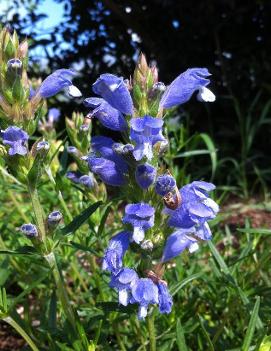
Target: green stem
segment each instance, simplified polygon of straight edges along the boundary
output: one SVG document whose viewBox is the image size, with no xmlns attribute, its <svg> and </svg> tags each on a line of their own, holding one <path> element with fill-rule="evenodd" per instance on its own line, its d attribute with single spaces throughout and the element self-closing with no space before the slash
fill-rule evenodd
<svg viewBox="0 0 271 351">
<path fill-rule="evenodd" d="M 156 351 L 156 341 L 155 328 L 154 319 L 155 321 L 154 313 L 151 313 L 153 314 L 147 316 L 147 324 L 149 335 L 149 340 L 150 344 L 149 350 L 152 351 Z"/>
<path fill-rule="evenodd" d="M 55 281 L 57 288 L 57 293 L 63 309 L 66 316 L 70 323 L 74 328 L 75 332 L 76 330 L 76 320 L 74 312 L 72 308 L 71 307 L 66 289 L 64 287 L 63 280 L 56 261 L 55 255 L 52 251 L 51 253 L 45 256 L 44 256 L 52 270 Z"/>
<path fill-rule="evenodd" d="M 33 188 L 29 183 L 28 187 L 32 203 L 37 225 L 39 230 L 39 235 L 40 233 L 41 238 L 40 238 L 44 245 L 46 245 L 46 231 L 45 227 L 43 210 L 40 203 L 38 193 L 36 188 Z"/>
<path fill-rule="evenodd" d="M 61 191 L 59 189 L 58 194 L 58 198 L 59 200 L 66 217 L 67 217 L 71 222 L 73 218 L 63 198 Z M 48 176 L 52 184 L 56 187 L 56 183 L 54 178 L 52 174 L 51 168 L 49 166 L 46 170 Z"/>
<path fill-rule="evenodd" d="M 119 347 L 121 351 L 126 351 L 126 348 L 122 340 L 121 336 L 119 332 L 118 325 L 117 323 L 113 322 L 113 326 L 114 332 L 116 336 Z"/>
<path fill-rule="evenodd" d="M 3 320 L 14 328 L 25 340 L 31 348 L 34 351 L 39 351 L 39 350 L 33 341 L 29 336 L 23 329 L 14 319 L 9 316 L 5 318 L 3 318 Z"/>
</svg>

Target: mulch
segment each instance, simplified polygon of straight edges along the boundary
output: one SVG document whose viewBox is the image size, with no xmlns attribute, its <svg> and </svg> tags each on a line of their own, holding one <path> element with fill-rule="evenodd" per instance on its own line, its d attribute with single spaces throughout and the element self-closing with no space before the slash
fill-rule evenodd
<svg viewBox="0 0 271 351">
<path fill-rule="evenodd" d="M 5 351 L 17 351 L 22 350 L 22 349 L 26 344 L 24 340 L 18 335 L 16 333 L 13 328 L 6 323 L 1 321 L 0 322 L 0 350 Z"/>
</svg>

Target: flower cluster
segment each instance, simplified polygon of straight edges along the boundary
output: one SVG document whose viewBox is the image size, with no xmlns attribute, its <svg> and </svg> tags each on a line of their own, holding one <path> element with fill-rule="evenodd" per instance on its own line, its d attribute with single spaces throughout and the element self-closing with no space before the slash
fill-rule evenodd
<svg viewBox="0 0 271 351">
<path fill-rule="evenodd" d="M 210 82 L 207 68 L 197 68 L 189 69 L 178 77 L 166 88 L 157 78 L 157 69 L 147 67 L 142 56 L 134 75 L 134 80 L 129 82 L 112 74 L 102 74 L 93 85 L 93 92 L 99 96 L 85 99 L 84 104 L 90 108 L 87 118 L 97 118 L 102 125 L 114 131 L 120 132 L 120 140 L 125 140 L 125 143 L 117 142 L 108 137 L 96 136 L 92 138 L 91 151 L 87 158 L 89 169 L 99 177 L 101 181 L 110 186 L 118 187 L 126 204 L 123 219 L 123 230 L 112 237 L 104 254 L 103 268 L 111 274 L 110 286 L 117 290 L 120 304 L 126 306 L 130 304 L 139 304 L 138 319 L 144 319 L 147 315 L 149 305 L 158 305 L 161 313 L 170 313 L 173 302 L 166 283 L 162 276 L 164 263 L 178 255 L 187 248 L 191 253 L 197 249 L 199 240 L 210 240 L 211 232 L 207 222 L 215 217 L 218 211 L 218 206 L 207 194 L 216 187 L 212 184 L 201 181 L 195 181 L 179 189 L 173 176 L 159 168 L 158 159 L 164 144 L 168 143 L 163 134 L 163 111 L 186 102 L 196 92 L 199 101 L 214 101 L 216 96 L 206 87 Z M 131 249 L 139 258 L 140 264 L 135 268 L 125 267 L 125 253 Z M 164 246 L 162 255 L 157 261 L 157 253 Z M 163 229 L 171 229 L 171 234 L 165 234 Z M 127 204 L 127 198 L 132 202 Z M 132 100 L 131 89 L 134 97 Z"/>
</svg>

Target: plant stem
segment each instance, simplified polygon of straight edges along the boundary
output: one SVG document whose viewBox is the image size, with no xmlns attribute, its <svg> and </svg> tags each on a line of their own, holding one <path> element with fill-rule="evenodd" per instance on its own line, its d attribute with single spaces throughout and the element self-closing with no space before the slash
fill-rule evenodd
<svg viewBox="0 0 271 351">
<path fill-rule="evenodd" d="M 30 183 L 28 186 L 28 187 L 31 198 L 32 203 L 37 225 L 39 230 L 40 238 L 44 245 L 46 245 L 46 240 L 45 242 L 46 236 L 46 232 L 44 220 L 43 210 L 40 203 L 38 194 L 37 189 L 32 187 Z"/>
<path fill-rule="evenodd" d="M 14 328 L 25 340 L 31 348 L 34 351 L 39 351 L 39 350 L 33 341 L 30 337 L 23 329 L 14 319 L 9 316 L 5 318 L 3 318 L 3 320 Z"/>
<path fill-rule="evenodd" d="M 147 316 L 147 324 L 149 335 L 149 339 L 150 345 L 149 350 L 152 351 L 156 351 L 156 341 L 155 326 L 154 322 L 155 320 L 154 313 L 151 313 L 153 314 Z"/>
<path fill-rule="evenodd" d="M 126 351 L 126 348 L 123 342 L 119 332 L 118 325 L 117 323 L 113 322 L 113 327 L 115 335 L 116 335 L 117 341 L 121 351 Z"/>
<path fill-rule="evenodd" d="M 56 285 L 57 289 L 57 293 L 61 303 L 62 307 L 67 318 L 76 331 L 76 320 L 74 312 L 70 305 L 70 304 L 66 289 L 65 289 L 63 284 L 63 280 L 56 261 L 55 255 L 52 251 L 51 253 L 45 256 L 44 256 L 52 270 Z"/>
</svg>

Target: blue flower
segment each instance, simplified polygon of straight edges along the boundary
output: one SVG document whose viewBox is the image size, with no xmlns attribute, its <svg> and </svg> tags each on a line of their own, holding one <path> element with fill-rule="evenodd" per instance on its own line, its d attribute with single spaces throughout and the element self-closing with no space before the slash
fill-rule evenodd
<svg viewBox="0 0 271 351">
<path fill-rule="evenodd" d="M 130 242 L 131 233 L 127 231 L 122 231 L 111 238 L 111 239 L 106 250 L 103 262 L 103 269 L 107 270 L 114 274 L 118 273 L 122 267 L 123 263 L 122 262 L 124 255 L 127 250 L 129 246 Z"/>
<path fill-rule="evenodd" d="M 91 154 L 88 158 L 88 164 L 91 171 L 99 175 L 103 182 L 109 185 L 116 186 L 120 186 L 125 184 L 126 180 L 125 176 L 128 171 L 128 166 L 124 158 L 116 153 L 112 148 L 115 143 L 111 138 L 103 137 L 104 136 L 92 137 L 92 150 L 98 154 L 97 156 Z"/>
<path fill-rule="evenodd" d="M 163 262 L 167 261 L 177 256 L 187 248 L 191 251 L 193 252 L 194 251 L 198 248 L 197 243 L 197 239 L 191 236 L 195 234 L 195 227 L 190 227 L 192 228 L 180 229 L 178 230 L 169 236 L 167 239 L 164 250 L 163 249 L 162 262 Z"/>
<path fill-rule="evenodd" d="M 147 315 L 147 311 L 149 303 L 150 304 L 157 304 L 159 303 L 158 292 L 158 287 L 154 284 L 152 280 L 148 278 L 139 278 L 132 286 L 131 292 L 132 294 L 132 298 L 130 302 L 133 303 L 137 303 L 141 306 L 139 306 L 138 317 L 140 319 L 144 319 Z"/>
<path fill-rule="evenodd" d="M 123 171 L 127 171 L 128 170 L 127 165 L 125 158 L 115 152 L 114 147 L 115 143 L 116 144 L 114 140 L 108 137 L 100 136 L 96 136 L 92 138 L 92 144 L 91 142 L 92 150 L 95 152 L 100 156 L 104 158 L 108 159 L 116 163 Z"/>
<path fill-rule="evenodd" d="M 133 154 L 136 160 L 141 160 L 145 155 L 149 161 L 152 159 L 153 155 L 152 147 L 159 141 L 166 141 L 162 134 L 163 119 L 149 116 L 145 116 L 138 118 L 133 118 L 131 121 L 131 140 L 136 141 L 136 146 Z"/>
<path fill-rule="evenodd" d="M 176 185 L 176 181 L 175 180 L 171 175 L 166 174 L 158 177 L 155 185 L 155 189 L 156 193 L 162 196 L 164 196 L 175 189 Z"/>
<path fill-rule="evenodd" d="M 208 223 L 204 222 L 203 224 L 197 225 L 190 228 L 183 228 L 179 229 L 168 237 L 165 247 L 163 252 L 162 261 L 163 262 L 167 261 L 177 256 L 187 248 L 191 253 L 198 249 L 198 239 L 203 240 L 210 240 L 212 236 Z"/>
<path fill-rule="evenodd" d="M 166 108 L 170 108 L 187 102 L 195 91 L 199 91 L 198 96 L 199 100 L 210 101 L 214 101 L 215 97 L 213 93 L 205 87 L 210 83 L 210 79 L 205 78 L 211 75 L 206 68 L 193 68 L 187 70 L 176 78 L 168 87 L 162 96 L 160 103 L 160 107 Z"/>
<path fill-rule="evenodd" d="M 126 181 L 125 174 L 124 170 L 119 168 L 117 163 L 108 159 L 103 158 L 99 157 L 89 156 L 88 161 L 88 165 L 91 171 L 99 176 L 104 183 L 113 186 L 120 186 L 124 185 Z"/>
<path fill-rule="evenodd" d="M 42 83 L 37 92 L 37 94 L 43 98 L 48 98 L 55 95 L 60 91 L 65 88 L 68 88 L 68 91 L 70 95 L 75 96 L 75 97 L 80 96 L 80 91 L 74 86 L 73 85 L 71 81 L 71 77 L 75 75 L 74 71 L 70 69 L 60 69 L 58 70 L 57 70 L 46 78 Z"/>
<path fill-rule="evenodd" d="M 112 74 L 102 74 L 98 79 L 93 85 L 93 89 L 94 93 L 101 96 L 105 100 L 113 107 L 123 113 L 126 114 L 132 115 L 133 111 L 133 104 L 131 96 L 127 87 L 123 79 Z"/>
<path fill-rule="evenodd" d="M 26 155 L 28 150 L 26 144 L 28 140 L 29 137 L 27 133 L 20 128 L 15 126 L 11 126 L 6 129 L 6 130 L 1 132 L 1 136 L 3 140 L 3 144 L 10 146 L 10 147 L 8 152 L 10 156 L 12 156 L 16 154 L 21 155 Z"/>
<path fill-rule="evenodd" d="M 119 296 L 119 303 L 125 306 L 127 306 L 130 300 L 131 293 L 131 289 L 138 279 L 138 276 L 136 272 L 132 269 L 126 268 L 122 268 L 117 275 L 112 275 L 110 283 L 110 287 L 115 288 L 118 290 Z"/>
<path fill-rule="evenodd" d="M 186 185 L 182 188 L 180 190 L 181 199 L 182 201 L 179 207 L 175 210 L 166 209 L 165 212 L 169 214 L 170 216 L 168 223 L 171 226 L 181 228 L 189 228 L 195 225 L 199 225 L 204 223 L 204 222 L 215 218 L 219 210 L 219 206 L 209 197 L 208 192 L 216 188 L 213 184 L 200 181 L 195 181 L 190 184 Z"/>
<path fill-rule="evenodd" d="M 59 121 L 60 114 L 60 110 L 56 108 L 51 108 L 50 110 L 49 108 L 48 115 L 48 122 L 51 126 L 52 125 L 55 123 Z"/>
<path fill-rule="evenodd" d="M 85 175 L 78 171 L 69 171 L 68 173 L 67 171 L 66 177 L 73 182 L 77 184 L 81 184 L 87 187 L 88 188 L 92 188 L 94 185 L 94 178 L 92 174 L 86 175 Z"/>
<path fill-rule="evenodd" d="M 171 311 L 173 303 L 172 298 L 168 290 L 166 282 L 160 280 L 157 284 L 158 289 L 159 311 L 164 314 L 164 313 L 169 314 Z"/>
<path fill-rule="evenodd" d="M 147 164 L 142 164 L 137 166 L 135 173 L 135 178 L 137 183 L 142 189 L 146 189 L 151 185 L 152 185 L 155 179 L 156 175 L 156 168 L 146 163 Z"/>
<path fill-rule="evenodd" d="M 91 98 L 88 98 L 84 100 L 84 104 L 92 109 L 93 109 L 88 115 L 88 116 L 95 117 L 99 120 L 101 124 L 105 126 L 105 127 L 115 131 L 123 131 L 127 129 L 127 124 L 123 114 L 114 108 L 108 103 L 103 99 L 99 98 L 93 98 L 95 97 Z"/>
<path fill-rule="evenodd" d="M 137 203 L 135 204 L 130 204 L 126 205 L 125 210 L 125 215 L 123 218 L 123 223 L 128 223 L 132 225 L 134 229 L 133 230 L 133 239 L 136 243 L 140 243 L 144 238 L 145 234 L 145 231 L 150 228 L 154 225 L 154 213 L 155 211 L 153 207 L 145 203 Z"/>
</svg>

